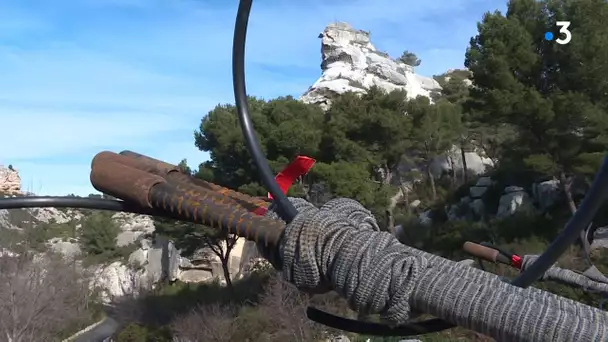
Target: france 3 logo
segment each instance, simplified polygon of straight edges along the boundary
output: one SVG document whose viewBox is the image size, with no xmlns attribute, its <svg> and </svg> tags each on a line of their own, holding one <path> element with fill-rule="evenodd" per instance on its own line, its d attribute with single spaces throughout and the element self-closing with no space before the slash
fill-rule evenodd
<svg viewBox="0 0 608 342">
<path fill-rule="evenodd" d="M 555 42 L 561 45 L 565 45 L 569 43 L 572 39 L 572 35 L 568 28 L 569 28 L 571 21 L 557 21 L 555 26 L 559 27 L 559 33 L 557 36 L 557 40 L 553 32 L 548 31 L 544 34 L 545 40 L 549 41 L 553 41 L 555 38 Z"/>
</svg>

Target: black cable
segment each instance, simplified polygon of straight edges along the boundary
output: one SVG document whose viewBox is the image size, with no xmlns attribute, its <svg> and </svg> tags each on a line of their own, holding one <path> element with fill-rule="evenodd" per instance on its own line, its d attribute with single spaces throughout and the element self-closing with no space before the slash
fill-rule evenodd
<svg viewBox="0 0 608 342">
<path fill-rule="evenodd" d="M 233 42 L 232 64 L 235 101 L 243 135 L 248 149 L 261 177 L 264 184 L 268 190 L 277 206 L 277 213 L 285 222 L 290 223 L 297 214 L 297 211 L 275 181 L 273 173 L 264 155 L 258 142 L 248 110 L 248 104 L 245 80 L 245 51 L 247 30 L 249 17 L 252 4 L 252 0 L 241 0 L 239 4 L 235 26 Z"/>
<path fill-rule="evenodd" d="M 276 182 L 266 159 L 257 140 L 248 111 L 248 100 L 246 94 L 245 77 L 244 73 L 246 36 L 249 17 L 253 0 L 239 0 L 233 43 L 232 65 L 233 69 L 233 82 L 236 106 L 247 147 L 265 185 L 275 201 L 277 212 L 282 219 L 288 223 L 297 215 L 297 211 L 284 194 Z M 380 324 L 376 324 L 368 326 L 370 334 L 382 336 L 409 336 L 424 333 L 436 332 L 456 326 L 439 319 L 423 322 L 419 325 L 415 323 L 393 328 Z M 330 327 L 352 332 L 356 331 L 363 322 L 348 319 L 332 315 L 314 308 L 310 308 L 308 317 L 312 320 Z"/>
<path fill-rule="evenodd" d="M 312 320 L 318 322 L 327 322 L 328 324 L 322 323 L 325 325 L 337 329 L 365 335 L 404 337 L 418 335 L 422 335 L 452 328 L 453 325 L 440 319 L 431 319 L 421 322 L 406 324 L 394 327 L 389 327 L 380 323 L 359 321 L 345 318 L 333 315 L 313 307 L 307 308 L 307 317 Z"/>
<path fill-rule="evenodd" d="M 508 265 L 511 265 L 514 254 L 507 251 L 493 244 L 485 242 L 481 242 L 480 245 L 490 248 L 491 248 L 499 252 L 500 256 L 498 257 L 502 256 L 503 258 L 504 259 L 498 261 Z"/>
<path fill-rule="evenodd" d="M 133 205 L 120 200 L 116 200 L 96 198 L 86 198 L 66 196 L 32 196 L 30 197 L 18 197 L 0 198 L 0 209 L 10 209 L 33 208 L 47 207 L 64 208 L 76 208 L 115 211 L 120 212 L 124 212 L 147 215 L 162 216 L 167 216 L 166 214 L 149 209 Z"/>
</svg>

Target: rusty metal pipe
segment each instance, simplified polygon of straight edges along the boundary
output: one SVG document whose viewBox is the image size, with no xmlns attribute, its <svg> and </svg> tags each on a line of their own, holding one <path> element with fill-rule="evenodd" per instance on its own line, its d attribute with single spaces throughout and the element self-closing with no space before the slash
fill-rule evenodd
<svg viewBox="0 0 608 342">
<path fill-rule="evenodd" d="M 278 246 L 284 229 L 284 222 L 257 215 L 233 204 L 231 198 L 209 191 L 200 191 L 184 184 L 171 184 L 161 177 L 111 160 L 102 156 L 93 160 L 91 174 L 91 181 L 94 187 L 98 190 L 126 201 L 136 203 L 141 206 L 161 211 L 178 220 L 200 224 L 219 229 L 227 233 L 234 234 L 267 246 Z"/>
<path fill-rule="evenodd" d="M 152 208 L 149 198 L 150 190 L 155 186 L 161 184 L 165 184 L 166 180 L 159 176 L 135 169 L 125 165 L 109 161 L 99 160 L 93 160 L 90 176 L 90 180 L 94 188 L 101 192 L 121 199 L 127 202 L 131 202 L 145 208 Z"/>
<path fill-rule="evenodd" d="M 270 204 L 269 200 L 253 197 L 188 175 L 180 171 L 178 167 L 153 158 L 149 157 L 130 151 L 122 151 L 119 155 L 113 152 L 106 151 L 96 154 L 94 160 L 107 160 L 122 164 L 163 177 L 170 183 L 175 184 L 183 184 L 190 187 L 197 187 L 199 191 L 210 191 L 219 196 L 224 196 L 232 199 L 235 205 L 239 205 L 251 211 L 261 208 L 267 208 Z"/>
</svg>

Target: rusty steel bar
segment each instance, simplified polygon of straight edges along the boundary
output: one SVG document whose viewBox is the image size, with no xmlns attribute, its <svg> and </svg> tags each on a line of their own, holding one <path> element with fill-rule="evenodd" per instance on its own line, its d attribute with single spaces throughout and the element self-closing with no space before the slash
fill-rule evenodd
<svg viewBox="0 0 608 342">
<path fill-rule="evenodd" d="M 136 160 L 144 167 L 148 168 L 149 172 L 155 173 L 159 172 L 159 175 L 165 178 L 170 182 L 175 182 L 192 183 L 196 185 L 234 198 L 240 201 L 245 201 L 256 206 L 267 208 L 271 202 L 265 198 L 253 197 L 225 187 L 215 184 L 211 182 L 205 181 L 184 173 L 176 166 L 164 162 L 132 151 L 125 150 L 119 153 L 119 155 L 131 158 Z"/>
<path fill-rule="evenodd" d="M 267 246 L 278 246 L 285 226 L 283 222 L 257 215 L 233 204 L 229 197 L 209 191 L 200 191 L 184 184 L 171 184 L 160 176 L 103 158 L 98 158 L 92 162 L 91 182 L 96 189 L 102 192 L 133 203 L 167 213 L 176 219 L 220 229 L 227 233 L 234 234 Z"/>
<path fill-rule="evenodd" d="M 214 193 L 228 197 L 234 200 L 234 204 L 240 205 L 251 211 L 260 208 L 268 208 L 270 201 L 266 199 L 253 197 L 191 176 L 181 172 L 177 166 L 131 151 L 123 151 L 119 154 L 107 151 L 96 154 L 94 160 L 108 160 L 122 164 L 163 177 L 170 183 L 175 184 L 184 184 L 188 186 L 195 186 Z"/>
<path fill-rule="evenodd" d="M 126 155 L 117 154 L 112 152 L 103 152 L 98 154 L 93 160 L 97 162 L 107 160 L 129 166 L 137 169 L 155 174 L 162 177 L 172 184 L 179 185 L 184 185 L 188 190 L 197 192 L 195 196 L 214 196 L 219 202 L 236 206 L 240 206 L 245 209 L 253 212 L 260 208 L 266 209 L 269 205 L 269 202 L 240 193 L 196 178 L 180 172 L 178 168 L 170 164 L 129 151 L 123 151 Z"/>
<path fill-rule="evenodd" d="M 148 195 L 151 189 L 155 186 L 166 183 L 166 180 L 159 176 L 129 167 L 125 165 L 109 161 L 97 161 L 93 160 L 90 176 L 90 180 L 94 188 L 101 192 L 138 205 L 145 208 L 152 208 Z"/>
<path fill-rule="evenodd" d="M 150 190 L 150 199 L 154 208 L 173 214 L 179 220 L 201 224 L 214 228 L 218 228 L 226 232 L 240 236 L 268 247 L 278 247 L 282 237 L 285 226 L 284 222 L 272 219 L 219 202 L 213 197 L 194 197 L 190 196 L 180 189 L 176 189 L 174 185 L 168 184 L 172 188 L 155 187 Z"/>
</svg>

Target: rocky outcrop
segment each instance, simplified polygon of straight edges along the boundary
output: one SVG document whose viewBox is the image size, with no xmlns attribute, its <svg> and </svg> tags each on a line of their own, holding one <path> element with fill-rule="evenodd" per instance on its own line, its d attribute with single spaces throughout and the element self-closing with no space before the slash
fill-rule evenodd
<svg viewBox="0 0 608 342">
<path fill-rule="evenodd" d="M 21 194 L 21 179 L 18 172 L 10 165 L 6 167 L 0 164 L 0 194 L 9 195 L 17 195 Z"/>
<path fill-rule="evenodd" d="M 542 213 L 558 202 L 562 196 L 560 188 L 559 182 L 555 180 L 550 180 L 535 182 L 527 189 L 520 186 L 504 186 L 496 189 L 496 181 L 489 177 L 480 177 L 475 184 L 468 188 L 468 195 L 462 197 L 455 203 L 449 204 L 445 206 L 445 216 L 449 221 L 464 220 L 479 220 L 485 217 L 493 217 L 499 219 L 504 219 L 512 216 L 517 213 L 526 212 L 533 212 Z M 433 222 L 433 211 L 427 210 L 418 214 L 418 220 L 424 225 L 431 225 Z M 487 203 L 488 199 L 484 196 L 491 187 L 495 191 L 499 191 L 498 203 L 493 205 Z M 488 207 L 497 208 L 492 212 Z"/>
<path fill-rule="evenodd" d="M 560 184 L 557 179 L 553 179 L 533 184 L 532 193 L 533 198 L 537 199 L 540 209 L 544 210 L 554 205 L 559 197 L 561 193 Z"/>
<path fill-rule="evenodd" d="M 136 293 L 140 290 L 149 288 L 165 280 L 170 282 L 177 281 L 196 283 L 218 279 L 221 283 L 225 283 L 222 266 L 218 258 L 213 254 L 203 250 L 195 256 L 187 258 L 181 256 L 179 251 L 170 240 L 157 236 L 153 239 L 146 237 L 138 240 L 139 247 L 129 255 L 127 262 L 117 262 L 107 265 L 95 266 L 96 284 L 102 291 L 102 298 L 106 301 L 129 294 Z M 241 253 L 245 242 L 240 238 L 231 253 L 231 259 L 228 264 L 231 278 L 235 278 L 240 272 Z"/>
<path fill-rule="evenodd" d="M 608 249 L 608 227 L 601 227 L 596 229 L 593 235 L 593 242 L 591 245 L 591 249 Z"/>
<path fill-rule="evenodd" d="M 448 151 L 444 154 L 433 159 L 431 166 L 431 172 L 437 177 L 450 171 L 461 172 L 464 168 L 462 154 L 458 146 L 453 146 L 451 150 Z M 464 155 L 468 172 L 478 175 L 483 174 L 493 166 L 494 166 L 494 162 L 489 158 L 483 156 L 479 153 L 475 152 L 465 152 Z"/>
<path fill-rule="evenodd" d="M 452 79 L 463 82 L 468 88 L 473 85 L 471 78 L 472 74 L 469 70 L 465 68 L 466 69 L 448 69 L 443 75 L 434 76 L 434 78 L 440 85 L 444 85 L 452 80 Z"/>
<path fill-rule="evenodd" d="M 371 42 L 369 32 L 354 29 L 348 23 L 337 23 L 329 25 L 319 36 L 321 42 L 322 64 L 321 62 L 322 75 L 305 93 L 301 98 L 302 102 L 319 104 L 322 108 L 327 108 L 331 103 L 330 97 L 350 91 L 358 93 L 365 93 L 371 86 L 376 86 L 387 91 L 400 90 L 405 90 L 410 98 L 421 96 L 430 97 L 432 93 L 441 89 L 438 83 L 433 79 L 415 74 L 413 67 L 392 59 L 387 54 L 377 50 Z"/>
<path fill-rule="evenodd" d="M 500 219 L 505 218 L 512 216 L 516 212 L 522 211 L 533 208 L 532 201 L 530 196 L 523 187 L 516 186 L 509 186 L 504 189 L 499 202 L 498 210 L 495 216 Z"/>
<path fill-rule="evenodd" d="M 137 215 L 126 213 L 116 213 L 113 218 L 121 228 L 121 230 L 116 239 L 117 246 L 127 246 L 136 243 L 146 236 L 152 234 L 155 228 L 153 219 L 149 216 Z"/>
<path fill-rule="evenodd" d="M 304 102 L 317 104 L 326 110 L 330 106 L 332 97 L 347 92 L 364 93 L 372 87 L 376 86 L 388 92 L 395 90 L 405 90 L 408 98 L 414 98 L 418 96 L 427 96 L 430 100 L 433 94 L 441 91 L 441 86 L 435 79 L 419 75 L 415 73 L 414 67 L 392 59 L 388 54 L 377 50 L 371 42 L 369 32 L 355 29 L 347 23 L 335 23 L 327 26 L 324 31 L 320 34 L 322 61 L 321 65 L 322 75 L 299 99 Z M 455 146 L 452 150 L 446 151 L 445 155 L 435 158 L 432 164 L 432 173 L 438 177 L 445 172 L 452 170 L 459 171 L 464 168 L 460 149 Z M 493 161 L 475 152 L 465 152 L 467 169 L 475 174 L 484 173 L 489 167 L 493 165 Z M 441 80 L 447 82 L 453 73 L 462 73 L 462 70 L 451 70 L 444 74 Z M 410 169 L 415 167 L 403 164 L 403 168 Z"/>
</svg>

